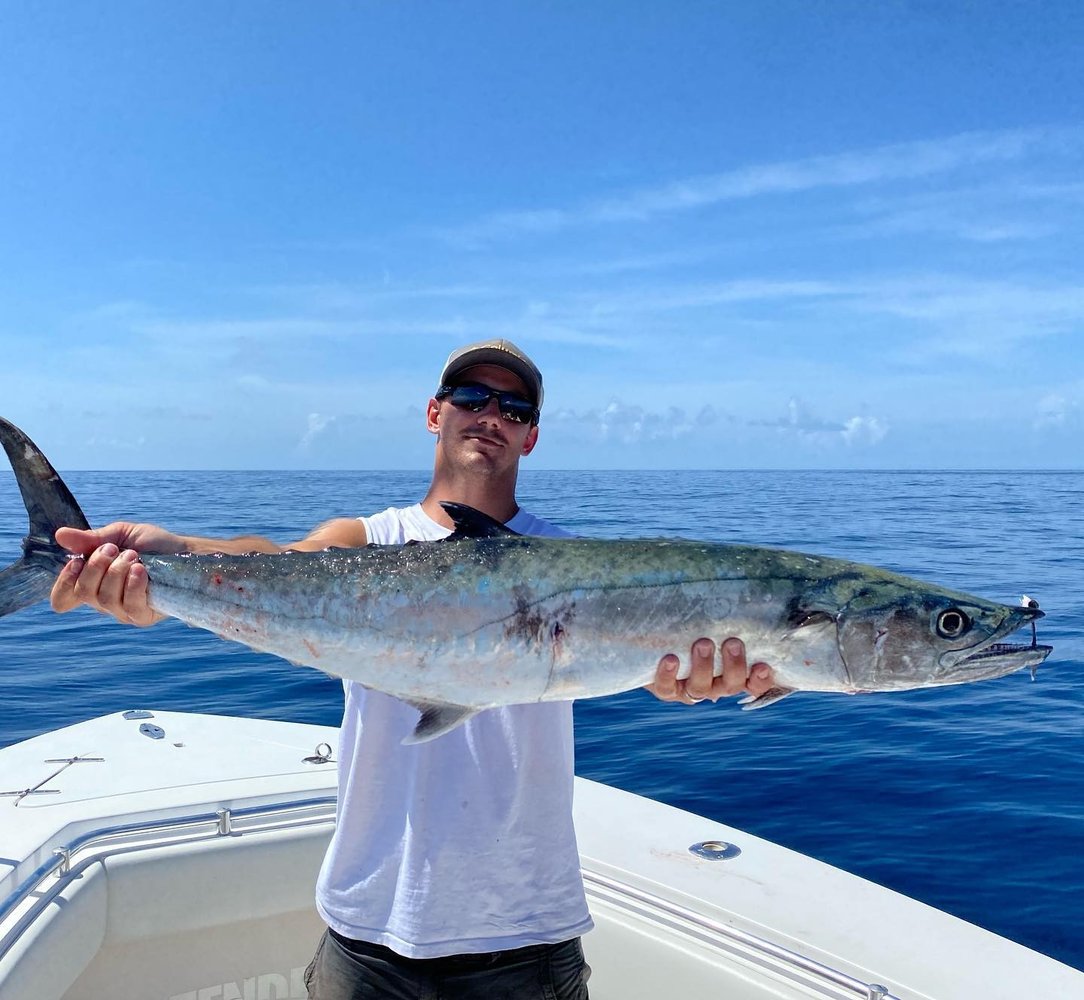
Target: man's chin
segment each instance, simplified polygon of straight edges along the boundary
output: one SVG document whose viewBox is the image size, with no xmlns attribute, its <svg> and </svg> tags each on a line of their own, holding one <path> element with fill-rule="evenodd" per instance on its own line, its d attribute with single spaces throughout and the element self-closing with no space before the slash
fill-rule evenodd
<svg viewBox="0 0 1084 1000">
<path fill-rule="evenodd" d="M 474 442 L 468 442 L 468 446 L 459 450 L 459 459 L 464 465 L 479 473 L 493 473 L 504 469 L 514 463 L 509 458 L 506 447 L 482 446 L 471 446 Z"/>
</svg>

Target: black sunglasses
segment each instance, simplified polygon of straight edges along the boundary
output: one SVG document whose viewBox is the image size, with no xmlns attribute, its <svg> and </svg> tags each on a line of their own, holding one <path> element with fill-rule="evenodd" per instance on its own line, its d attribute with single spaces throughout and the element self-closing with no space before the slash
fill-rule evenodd
<svg viewBox="0 0 1084 1000">
<path fill-rule="evenodd" d="M 539 419 L 539 410 L 527 399 L 513 392 L 498 390 L 476 383 L 465 383 L 457 386 L 441 385 L 434 396 L 438 400 L 448 398 L 454 406 L 474 412 L 481 412 L 492 399 L 496 398 L 501 416 L 506 420 L 517 423 L 537 423 Z"/>
</svg>

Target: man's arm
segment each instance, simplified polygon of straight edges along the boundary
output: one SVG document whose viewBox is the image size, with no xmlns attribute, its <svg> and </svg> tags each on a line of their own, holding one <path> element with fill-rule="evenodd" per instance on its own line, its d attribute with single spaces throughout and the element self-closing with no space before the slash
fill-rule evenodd
<svg viewBox="0 0 1084 1000">
<path fill-rule="evenodd" d="M 318 551 L 332 547 L 359 547 L 368 543 L 364 526 L 359 519 L 340 518 L 325 523 L 297 542 L 282 546 L 262 536 L 243 536 L 229 540 L 177 535 L 155 525 L 118 522 L 96 530 L 60 528 L 55 535 L 60 545 L 80 558 L 70 560 L 59 574 L 50 597 L 53 610 L 65 612 L 84 604 L 115 617 L 119 622 L 147 627 L 164 618 L 150 607 L 147 600 L 148 577 L 145 567 L 138 561 L 140 553 L 222 553 L 233 554 L 285 552 L 289 550 Z"/>
</svg>

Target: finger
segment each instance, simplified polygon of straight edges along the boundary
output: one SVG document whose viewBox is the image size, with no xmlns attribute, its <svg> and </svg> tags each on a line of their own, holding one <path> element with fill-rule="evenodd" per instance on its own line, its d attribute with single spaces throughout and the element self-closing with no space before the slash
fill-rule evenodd
<svg viewBox="0 0 1084 1000">
<path fill-rule="evenodd" d="M 124 550 L 107 566 L 98 590 L 98 603 L 100 607 L 122 620 L 127 620 L 128 614 L 123 605 L 126 581 L 129 573 L 138 556 L 133 550 Z"/>
<path fill-rule="evenodd" d="M 699 701 L 712 696 L 716 648 L 714 642 L 707 638 L 700 638 L 693 643 L 690 652 L 690 673 L 684 682 L 684 693 L 687 701 Z"/>
<path fill-rule="evenodd" d="M 676 676 L 681 663 L 675 654 L 666 654 L 659 661 L 654 682 L 648 687 L 661 700 L 672 701 L 677 700 L 679 696 L 678 684 Z"/>
<path fill-rule="evenodd" d="M 86 558 L 84 567 L 75 583 L 74 592 L 80 603 L 86 603 L 99 608 L 98 593 L 106 572 L 120 551 L 111 542 L 97 548 Z"/>
<path fill-rule="evenodd" d="M 131 568 L 126 580 L 124 595 L 124 607 L 132 624 L 143 627 L 151 625 L 158 621 L 160 616 L 152 610 L 147 599 L 149 578 L 146 569 L 142 563 L 136 562 Z"/>
<path fill-rule="evenodd" d="M 55 537 L 58 544 L 62 547 L 71 552 L 83 555 L 89 555 L 106 541 L 97 531 L 80 529 L 69 527 L 61 527 L 56 530 Z"/>
<path fill-rule="evenodd" d="M 722 672 L 715 682 L 713 694 L 717 697 L 724 696 L 731 696 L 746 689 L 748 671 L 744 644 L 741 640 L 731 636 L 722 644 Z"/>
<path fill-rule="evenodd" d="M 759 696 L 765 693 L 775 686 L 773 671 L 769 665 L 758 661 L 751 669 L 747 687 L 748 691 L 755 696 Z"/>
<path fill-rule="evenodd" d="M 80 558 L 68 560 L 60 571 L 50 594 L 50 604 L 54 611 L 62 613 L 72 610 L 81 603 L 74 590 L 76 581 L 84 566 L 84 560 Z"/>
</svg>

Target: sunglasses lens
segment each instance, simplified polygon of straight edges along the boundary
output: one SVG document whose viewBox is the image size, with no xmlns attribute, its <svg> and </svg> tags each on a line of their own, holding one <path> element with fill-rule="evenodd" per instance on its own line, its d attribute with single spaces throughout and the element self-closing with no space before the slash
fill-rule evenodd
<svg viewBox="0 0 1084 1000">
<path fill-rule="evenodd" d="M 450 400 L 455 406 L 472 410 L 476 412 L 482 410 L 488 403 L 492 394 L 486 387 L 471 385 L 462 385 L 454 388 L 450 396 Z"/>
<path fill-rule="evenodd" d="M 451 388 L 445 394 L 455 406 L 475 412 L 482 411 L 493 397 L 497 398 L 499 411 L 504 419 L 518 423 L 530 423 L 536 418 L 536 409 L 530 401 L 513 393 L 496 391 L 486 386 L 474 384 L 465 384 Z"/>
<path fill-rule="evenodd" d="M 505 394 L 497 398 L 500 412 L 503 417 L 513 422 L 526 423 L 532 419 L 534 414 L 534 408 L 529 401 Z"/>
</svg>

